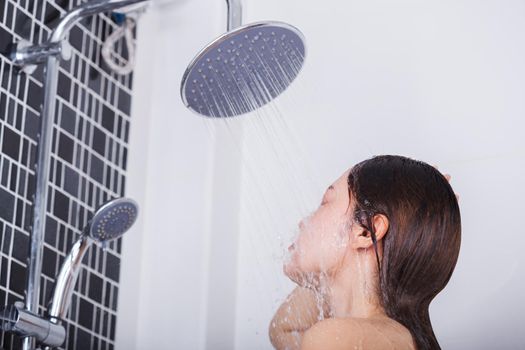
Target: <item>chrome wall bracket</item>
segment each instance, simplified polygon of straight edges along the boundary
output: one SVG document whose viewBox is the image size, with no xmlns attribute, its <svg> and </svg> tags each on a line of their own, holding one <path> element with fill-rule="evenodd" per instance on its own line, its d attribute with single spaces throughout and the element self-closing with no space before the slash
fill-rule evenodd
<svg viewBox="0 0 525 350">
<path fill-rule="evenodd" d="M 64 60 L 68 60 L 71 58 L 72 50 L 68 41 L 64 40 L 57 42 L 48 42 L 38 45 L 33 45 L 29 42 L 25 40 L 21 40 L 12 46 L 9 56 L 13 64 L 19 68 L 19 69 L 27 74 L 32 74 L 39 64 L 45 63 L 49 56 L 54 56 L 59 57 Z"/>
<path fill-rule="evenodd" d="M 15 302 L 14 305 L 7 306 L 0 314 L 0 328 L 5 331 L 12 332 L 22 337 L 32 337 L 41 343 L 53 347 L 61 346 L 64 342 L 66 334 L 64 326 L 60 324 L 56 323 L 51 320 L 45 319 L 25 309 L 23 302 Z"/>
</svg>

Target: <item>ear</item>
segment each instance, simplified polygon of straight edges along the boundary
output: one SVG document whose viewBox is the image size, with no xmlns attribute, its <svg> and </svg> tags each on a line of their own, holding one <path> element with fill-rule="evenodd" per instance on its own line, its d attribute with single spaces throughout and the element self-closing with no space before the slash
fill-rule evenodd
<svg viewBox="0 0 525 350">
<path fill-rule="evenodd" d="M 352 245 L 354 249 L 363 248 L 365 249 L 371 247 L 373 244 L 371 233 L 367 230 L 360 226 L 358 226 L 355 232 L 351 232 L 356 236 Z M 372 220 L 372 224 L 374 225 L 376 240 L 379 241 L 384 237 L 388 230 L 389 226 L 389 220 L 385 215 L 381 214 L 376 214 Z"/>
</svg>

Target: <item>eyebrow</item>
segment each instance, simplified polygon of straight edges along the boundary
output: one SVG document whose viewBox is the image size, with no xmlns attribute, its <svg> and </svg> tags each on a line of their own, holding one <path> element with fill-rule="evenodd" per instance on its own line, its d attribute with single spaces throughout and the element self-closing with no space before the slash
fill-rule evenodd
<svg viewBox="0 0 525 350">
<path fill-rule="evenodd" d="M 326 193 L 330 190 L 335 190 L 334 186 L 332 185 L 330 185 L 325 192 L 324 195 L 326 195 Z"/>
</svg>

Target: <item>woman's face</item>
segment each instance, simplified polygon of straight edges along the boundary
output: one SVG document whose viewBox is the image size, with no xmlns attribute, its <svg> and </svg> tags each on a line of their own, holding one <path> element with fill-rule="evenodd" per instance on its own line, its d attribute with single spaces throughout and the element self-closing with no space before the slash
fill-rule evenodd
<svg viewBox="0 0 525 350">
<path fill-rule="evenodd" d="M 341 175 L 325 192 L 320 206 L 311 214 L 299 222 L 299 233 L 294 243 L 288 248 L 289 252 L 288 261 L 285 262 L 284 269 L 285 274 L 293 280 L 301 284 L 299 281 L 311 275 L 316 276 L 322 273 L 330 274 L 336 271 L 338 266 L 342 263 L 351 239 L 350 230 L 353 211 L 353 204 L 349 199 L 347 180 L 350 169 Z"/>
</svg>

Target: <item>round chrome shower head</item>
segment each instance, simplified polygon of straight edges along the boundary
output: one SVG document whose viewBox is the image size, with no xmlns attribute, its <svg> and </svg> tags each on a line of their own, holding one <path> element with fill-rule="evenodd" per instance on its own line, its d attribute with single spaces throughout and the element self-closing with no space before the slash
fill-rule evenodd
<svg viewBox="0 0 525 350">
<path fill-rule="evenodd" d="M 119 198 L 110 201 L 101 206 L 95 213 L 86 232 L 89 237 L 99 242 L 109 241 L 119 237 L 127 231 L 133 224 L 137 218 L 138 210 L 138 205 L 134 200 L 127 198 Z"/>
<path fill-rule="evenodd" d="M 256 109 L 266 104 L 283 92 L 297 76 L 303 64 L 306 52 L 303 35 L 298 29 L 288 24 L 280 22 L 258 22 L 239 27 L 217 38 L 201 51 L 192 61 L 184 73 L 181 86 L 181 93 L 184 104 L 192 110 L 202 115 L 210 117 L 229 117 L 247 113 Z"/>
</svg>

